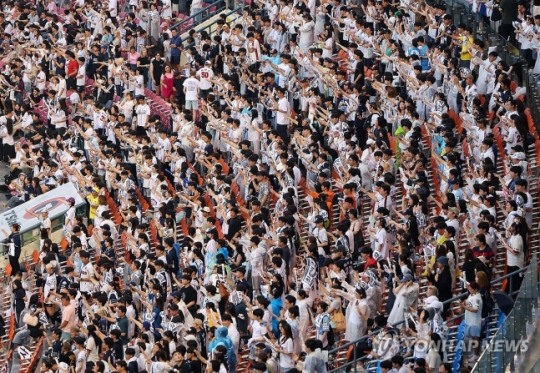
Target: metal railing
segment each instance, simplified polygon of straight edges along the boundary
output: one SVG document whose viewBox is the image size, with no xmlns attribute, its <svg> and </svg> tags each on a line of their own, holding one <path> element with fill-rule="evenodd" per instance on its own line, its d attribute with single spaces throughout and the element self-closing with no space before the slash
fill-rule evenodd
<svg viewBox="0 0 540 373">
<path fill-rule="evenodd" d="M 218 21 L 217 19 L 212 22 L 207 24 L 202 27 L 199 27 L 195 26 L 199 32 L 206 31 L 210 37 L 211 37 L 215 30 L 214 26 Z M 238 7 L 225 13 L 224 13 L 227 18 L 232 15 L 235 14 L 241 14 L 242 11 L 244 7 L 242 4 L 242 6 L 238 6 Z M 184 45 L 184 49 L 186 49 L 190 48 L 195 45 L 195 43 L 192 43 Z"/>
<path fill-rule="evenodd" d="M 345 363 L 328 370 L 328 373 L 348 372 L 359 373 L 360 371 L 357 366 L 359 362 L 365 361 L 368 359 L 364 356 L 359 356 L 358 346 L 360 346 L 367 342 L 371 338 L 380 332 L 376 331 L 365 336 L 355 341 L 349 342 L 329 351 L 329 356 L 333 356 L 342 355 L 344 351 L 346 354 L 352 346 L 352 357 Z M 537 273 L 537 264 L 536 255 L 534 254 L 532 259 L 530 265 L 514 272 L 504 275 L 490 282 L 492 288 L 508 279 L 509 289 L 513 289 L 513 277 L 517 274 L 534 272 Z M 443 305 L 447 305 L 459 301 L 468 296 L 468 292 L 465 292 L 443 302 Z M 448 324 L 452 324 L 458 320 L 463 318 L 464 314 L 459 314 L 445 321 Z M 510 293 L 514 296 L 520 294 L 520 290 L 519 289 Z M 396 327 L 400 326 L 404 321 L 392 326 Z M 521 287 L 528 285 L 524 280 Z M 493 312 L 498 311 L 496 308 Z"/>
<path fill-rule="evenodd" d="M 203 23 L 209 19 L 216 14 L 222 11 L 226 8 L 226 4 L 225 0 L 218 0 L 194 14 L 189 16 L 170 27 L 170 29 L 178 29 L 179 33 L 183 33 L 188 31 L 188 25 L 190 22 L 193 29 L 199 24 Z M 216 8 L 213 11 L 212 8 Z"/>
<path fill-rule="evenodd" d="M 529 69 L 527 64 L 520 54 L 519 45 L 509 41 L 502 37 L 494 27 L 497 27 L 497 23 L 492 22 L 485 23 L 481 33 L 476 27 L 474 31 L 474 36 L 484 41 L 486 44 L 485 48 L 496 46 L 499 57 L 509 65 L 513 67 L 513 71 L 516 75 L 521 85 L 527 90 L 526 99 L 526 104 L 530 109 L 537 131 L 540 129 L 540 76 L 529 73 Z M 470 5 L 466 5 L 460 0 L 450 0 L 446 2 L 447 6 L 447 13 L 452 15 L 455 24 L 464 23 L 470 25 L 477 25 L 476 16 L 470 9 Z"/>
<path fill-rule="evenodd" d="M 516 359 L 518 363 L 526 352 L 529 345 L 529 339 L 535 328 L 538 321 L 537 313 L 540 313 L 538 306 L 539 292 L 538 263 L 536 253 L 533 257 L 523 279 L 520 291 L 511 311 L 506 316 L 505 320 L 490 340 L 477 362 L 473 368 L 472 372 L 504 372 L 509 365 L 512 372 L 516 371 L 520 368 L 519 363 L 515 364 Z"/>
</svg>

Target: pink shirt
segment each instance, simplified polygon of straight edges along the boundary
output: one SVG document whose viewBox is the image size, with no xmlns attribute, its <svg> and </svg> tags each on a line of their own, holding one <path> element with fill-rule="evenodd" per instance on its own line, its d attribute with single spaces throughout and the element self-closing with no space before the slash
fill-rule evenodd
<svg viewBox="0 0 540 373">
<path fill-rule="evenodd" d="M 128 60 L 130 64 L 136 65 L 137 63 L 137 61 L 140 56 L 141 55 L 137 52 L 133 53 L 128 53 Z"/>
<path fill-rule="evenodd" d="M 76 322 L 76 318 L 75 307 L 73 304 L 69 304 L 69 305 L 63 308 L 62 311 L 62 323 L 67 320 L 67 323 L 63 329 L 61 330 L 66 333 L 70 333 L 72 328 L 75 326 Z"/>
</svg>

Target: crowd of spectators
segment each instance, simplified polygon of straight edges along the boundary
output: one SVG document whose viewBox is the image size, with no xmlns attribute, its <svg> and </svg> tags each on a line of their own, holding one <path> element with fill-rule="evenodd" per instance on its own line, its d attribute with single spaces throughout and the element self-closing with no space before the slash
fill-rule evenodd
<svg viewBox="0 0 540 373">
<path fill-rule="evenodd" d="M 60 241 L 55 238 L 47 210 L 40 212 L 39 262 L 29 269 L 22 264 L 19 226 L 4 227 L 8 239 L 12 296 L 12 314 L 30 342 L 43 338 L 49 349 L 40 361 L 42 372 L 151 372 L 324 372 L 340 363 L 332 348 L 368 336 L 353 347 L 366 365 L 377 360 L 381 372 L 448 372 L 453 368 L 444 348 L 449 328 L 458 316 L 464 320 L 466 340 L 486 339 L 486 319 L 495 306 L 489 282 L 525 267 L 530 248 L 536 180 L 529 180 L 529 149 L 535 145 L 524 100 L 527 91 L 516 82 L 514 69 L 480 38 L 471 24 L 455 23 L 444 4 L 423 1 L 257 0 L 217 22 L 211 34 L 193 28 L 183 36 L 174 21 L 191 14 L 199 21 L 202 0 L 118 1 L 4 0 L 0 11 L 0 159 L 11 169 L 5 180 L 11 196 L 5 209 L 20 205 L 65 183 L 74 183 L 89 205 L 86 216 L 78 215 L 73 196 L 66 196 L 67 211 Z M 535 68 L 539 18 L 528 15 L 533 3 L 471 1 L 481 28 L 497 23 L 501 34 L 518 43 L 529 66 Z M 462 368 L 472 367 L 478 359 L 479 349 L 465 351 Z M 514 274 L 508 290 L 519 290 L 522 273 Z M 448 301 L 463 293 L 459 310 Z M 35 281 L 38 291 L 31 292 L 28 284 Z"/>
</svg>

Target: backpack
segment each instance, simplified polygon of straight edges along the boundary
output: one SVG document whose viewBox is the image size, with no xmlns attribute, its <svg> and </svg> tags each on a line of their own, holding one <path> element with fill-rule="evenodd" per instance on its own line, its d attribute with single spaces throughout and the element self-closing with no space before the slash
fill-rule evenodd
<svg viewBox="0 0 540 373">
<path fill-rule="evenodd" d="M 335 339 L 334 326 L 330 314 L 328 314 L 324 316 L 329 318 L 329 323 L 330 327 L 328 332 L 327 335 L 328 348 L 331 348 L 335 343 Z"/>
<path fill-rule="evenodd" d="M 330 329 L 328 333 L 327 334 L 328 347 L 329 349 L 334 346 L 335 342 L 335 335 L 333 327 L 330 327 Z"/>
<path fill-rule="evenodd" d="M 482 304 L 482 308 L 481 317 L 484 318 L 488 317 L 494 307 L 494 302 L 493 298 L 489 292 L 489 291 L 484 292 L 486 293 L 481 293 Z"/>
</svg>

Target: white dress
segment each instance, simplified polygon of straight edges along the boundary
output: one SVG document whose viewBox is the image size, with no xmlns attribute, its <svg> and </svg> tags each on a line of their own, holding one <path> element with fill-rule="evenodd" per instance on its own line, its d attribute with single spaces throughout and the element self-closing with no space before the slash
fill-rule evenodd
<svg viewBox="0 0 540 373">
<path fill-rule="evenodd" d="M 324 32 L 324 28 L 326 21 L 326 13 L 325 13 L 321 10 L 320 6 L 317 10 L 315 26 L 315 36 L 316 38 L 321 34 Z"/>
<path fill-rule="evenodd" d="M 367 325 L 360 315 L 357 306 L 368 309 L 367 301 L 364 299 L 356 299 L 349 303 L 346 310 L 346 321 L 345 340 L 350 341 L 354 341 L 359 339 L 365 335 Z"/>
<path fill-rule="evenodd" d="M 300 30 L 300 35 L 299 42 L 298 46 L 302 52 L 306 52 L 313 43 L 314 39 L 314 32 L 313 32 L 315 25 L 313 21 L 309 21 L 300 27 L 299 32 Z"/>
<path fill-rule="evenodd" d="M 415 305 L 418 299 L 418 291 L 419 289 L 418 284 L 413 284 L 412 286 L 406 287 L 401 288 L 399 292 L 396 296 L 395 302 L 388 318 L 388 324 L 395 325 L 400 323 L 402 327 L 402 322 L 404 321 L 405 313 L 409 311 L 409 307 Z"/>
<path fill-rule="evenodd" d="M 540 74 L 540 58 L 537 58 L 535 64 L 533 71 L 533 74 Z M 536 50 L 540 53 L 540 47 Z"/>
<path fill-rule="evenodd" d="M 299 309 L 299 317 L 298 328 L 300 336 L 303 342 L 306 337 L 310 322 L 310 313 L 309 309 L 312 304 L 312 298 L 306 298 L 304 299 L 299 299 L 296 304 Z"/>
</svg>

